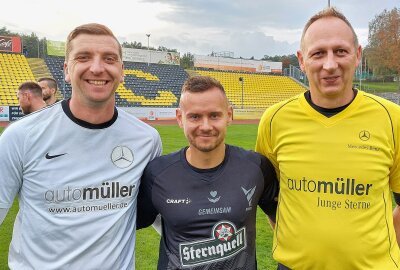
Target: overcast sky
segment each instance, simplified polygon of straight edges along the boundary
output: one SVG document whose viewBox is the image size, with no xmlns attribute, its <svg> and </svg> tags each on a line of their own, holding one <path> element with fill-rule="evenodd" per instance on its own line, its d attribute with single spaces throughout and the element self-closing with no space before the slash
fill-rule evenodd
<svg viewBox="0 0 400 270">
<path fill-rule="evenodd" d="M 34 31 L 40 38 L 45 37 L 50 40 L 65 41 L 67 35 L 75 27 L 81 24 L 92 22 L 102 23 L 110 27 L 121 42 L 126 41 L 137 41 L 146 46 L 148 41 L 146 34 L 151 34 L 149 41 L 151 47 L 163 46 L 176 49 L 182 54 L 186 52 L 205 55 L 215 52 L 229 51 L 234 53 L 235 57 L 243 57 L 248 58 L 252 56 L 259 59 L 266 55 L 272 56 L 295 53 L 298 48 L 302 29 L 308 18 L 328 5 L 328 0 L 106 0 L 6 0 L 1 3 L 0 27 L 5 27 L 11 31 L 29 34 Z M 363 47 L 367 44 L 369 22 L 385 9 L 391 10 L 395 7 L 400 8 L 400 0 L 330 0 L 331 6 L 335 6 L 344 13 L 352 24 Z"/>
</svg>

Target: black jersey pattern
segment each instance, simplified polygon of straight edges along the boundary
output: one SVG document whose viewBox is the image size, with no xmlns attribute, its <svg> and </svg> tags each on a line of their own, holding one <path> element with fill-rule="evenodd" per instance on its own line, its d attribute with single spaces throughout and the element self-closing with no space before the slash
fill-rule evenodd
<svg viewBox="0 0 400 270">
<path fill-rule="evenodd" d="M 171 154 L 154 159 L 145 170 L 139 192 L 138 203 L 138 217 L 137 224 L 138 228 L 149 226 L 154 220 L 157 214 L 162 214 L 162 235 L 160 245 L 158 269 L 185 269 L 200 270 L 213 269 L 230 270 L 234 269 L 253 270 L 257 269 L 255 249 L 256 225 L 256 216 L 257 204 L 274 220 L 276 208 L 276 199 L 279 188 L 274 169 L 271 163 L 263 156 L 257 153 L 227 144 L 224 162 L 213 174 L 202 174 L 192 168 L 188 163 L 185 157 L 185 148 Z"/>
</svg>

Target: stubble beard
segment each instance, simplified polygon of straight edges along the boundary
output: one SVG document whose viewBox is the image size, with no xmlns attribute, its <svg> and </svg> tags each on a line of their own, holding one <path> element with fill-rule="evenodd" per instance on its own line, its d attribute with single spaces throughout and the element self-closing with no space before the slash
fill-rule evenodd
<svg viewBox="0 0 400 270">
<path fill-rule="evenodd" d="M 219 147 L 223 142 L 223 139 L 219 138 L 214 142 L 211 142 L 206 144 L 202 143 L 198 143 L 196 142 L 196 138 L 191 137 L 189 140 L 190 145 L 196 149 L 202 152 L 207 153 L 212 151 Z M 219 135 L 215 135 L 216 138 Z"/>
</svg>

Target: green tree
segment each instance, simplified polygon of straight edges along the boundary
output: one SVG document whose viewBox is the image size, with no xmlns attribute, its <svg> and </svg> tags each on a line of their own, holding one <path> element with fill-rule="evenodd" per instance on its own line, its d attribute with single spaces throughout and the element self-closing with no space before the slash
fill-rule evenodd
<svg viewBox="0 0 400 270">
<path fill-rule="evenodd" d="M 0 27 L 0 34 L 1 36 L 5 36 L 18 35 L 18 34 L 12 32 L 6 29 L 6 27 L 2 27 L 1 29 Z"/>
<path fill-rule="evenodd" d="M 157 50 L 160 51 L 175 52 L 177 52 L 177 49 L 171 49 L 164 46 L 159 46 Z"/>
<path fill-rule="evenodd" d="M 180 59 L 180 66 L 185 69 L 189 69 L 194 67 L 194 55 L 189 52 L 188 52 L 184 54 L 183 55 Z"/>
<path fill-rule="evenodd" d="M 389 11 L 385 9 L 382 13 L 378 14 L 369 24 L 368 44 L 364 52 L 367 57 L 370 67 L 372 67 L 374 74 L 381 75 L 396 75 L 399 82 L 399 90 L 400 88 L 400 9 L 394 8 Z"/>
<path fill-rule="evenodd" d="M 147 49 L 147 47 L 143 47 L 141 42 L 137 42 L 135 41 L 133 42 L 124 42 L 122 43 L 122 47 L 127 48 L 142 49 Z"/>
<path fill-rule="evenodd" d="M 31 35 L 24 35 L 26 34 L 21 35 L 22 43 L 24 47 L 26 50 L 26 56 L 30 58 L 37 58 L 42 56 L 43 58 L 43 53 L 40 52 L 40 42 L 38 36 L 34 33 L 29 34 Z"/>
<path fill-rule="evenodd" d="M 260 60 L 265 60 L 275 62 L 282 62 L 282 69 L 289 68 L 290 65 L 298 67 L 299 65 L 298 59 L 296 55 L 294 54 L 289 54 L 291 55 L 287 55 L 277 56 L 279 55 L 272 56 L 264 55 L 264 57 Z"/>
</svg>

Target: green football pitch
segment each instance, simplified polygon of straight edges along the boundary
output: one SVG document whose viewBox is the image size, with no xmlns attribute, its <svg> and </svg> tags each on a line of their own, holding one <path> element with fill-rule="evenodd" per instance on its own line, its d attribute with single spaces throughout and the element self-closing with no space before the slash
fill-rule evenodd
<svg viewBox="0 0 400 270">
<path fill-rule="evenodd" d="M 159 238 L 158 234 L 150 227 L 145 229 L 139 230 L 137 234 L 136 251 L 136 269 L 141 270 L 152 270 L 156 269 L 158 256 Z M 278 264 L 273 260 L 271 255 L 272 243 L 272 231 L 266 217 L 261 210 L 257 210 L 257 253 L 258 269 L 269 270 L 276 269 Z M 257 125 L 233 125 L 228 128 L 226 143 L 240 146 L 246 149 L 254 149 L 257 130 Z M 154 126 L 159 132 L 161 136 L 163 144 L 163 154 L 170 153 L 179 149 L 187 144 L 186 140 L 181 129 L 177 125 L 167 126 Z M 0 270 L 7 269 L 7 260 L 9 243 L 11 238 L 13 223 L 18 210 L 18 204 L 15 202 L 2 225 L 0 227 Z M 3 131 L 0 126 L 0 133 Z"/>
</svg>

